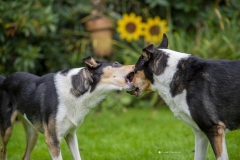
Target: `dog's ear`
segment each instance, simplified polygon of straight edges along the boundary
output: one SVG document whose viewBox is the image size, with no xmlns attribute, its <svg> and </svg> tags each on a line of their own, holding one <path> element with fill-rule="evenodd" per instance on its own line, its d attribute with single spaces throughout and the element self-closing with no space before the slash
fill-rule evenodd
<svg viewBox="0 0 240 160">
<path fill-rule="evenodd" d="M 161 49 L 167 49 L 168 47 L 168 39 L 165 33 L 164 32 L 163 37 L 161 44 L 156 48 Z"/>
<path fill-rule="evenodd" d="M 101 63 L 97 62 L 90 56 L 88 57 L 83 59 L 84 63 L 86 64 L 89 69 L 95 69 L 101 65 Z"/>
<path fill-rule="evenodd" d="M 149 60 L 154 52 L 154 47 L 152 43 L 151 45 L 150 45 L 142 50 L 142 55 L 144 60 L 147 61 Z"/>
</svg>

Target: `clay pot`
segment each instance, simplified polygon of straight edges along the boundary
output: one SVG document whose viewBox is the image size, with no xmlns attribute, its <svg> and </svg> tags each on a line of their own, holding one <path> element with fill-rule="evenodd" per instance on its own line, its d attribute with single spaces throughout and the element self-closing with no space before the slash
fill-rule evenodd
<svg viewBox="0 0 240 160">
<path fill-rule="evenodd" d="M 111 55 L 112 53 L 112 34 L 113 24 L 111 20 L 107 17 L 104 16 L 100 17 L 94 18 L 86 22 L 86 28 L 89 33 L 90 31 L 90 37 L 94 51 L 94 53 L 96 56 L 97 57 L 107 57 Z"/>
</svg>

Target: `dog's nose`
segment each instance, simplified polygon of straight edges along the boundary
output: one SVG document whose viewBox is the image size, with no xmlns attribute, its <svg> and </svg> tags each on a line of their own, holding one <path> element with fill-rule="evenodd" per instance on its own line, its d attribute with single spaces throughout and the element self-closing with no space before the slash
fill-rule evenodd
<svg viewBox="0 0 240 160">
<path fill-rule="evenodd" d="M 131 83 L 134 77 L 134 72 L 130 72 L 125 78 L 127 83 L 128 82 L 129 83 L 130 81 Z"/>
<path fill-rule="evenodd" d="M 136 89 L 135 88 L 135 87 L 133 83 L 132 82 L 134 76 L 134 72 L 131 72 L 127 75 L 126 75 L 125 79 L 127 84 L 129 88 L 128 87 L 129 91 Z"/>
</svg>

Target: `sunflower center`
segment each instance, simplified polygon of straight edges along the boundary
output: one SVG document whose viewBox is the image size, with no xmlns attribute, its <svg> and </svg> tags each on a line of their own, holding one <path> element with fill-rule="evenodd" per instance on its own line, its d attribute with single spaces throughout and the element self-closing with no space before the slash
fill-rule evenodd
<svg viewBox="0 0 240 160">
<path fill-rule="evenodd" d="M 130 24 L 129 22 L 126 26 L 126 30 L 130 33 L 133 33 L 136 29 L 136 25 L 135 24 L 130 22 Z"/>
<path fill-rule="evenodd" d="M 160 32 L 160 27 L 155 25 L 156 26 L 152 26 L 150 29 L 151 36 L 152 35 L 158 35 Z"/>
</svg>

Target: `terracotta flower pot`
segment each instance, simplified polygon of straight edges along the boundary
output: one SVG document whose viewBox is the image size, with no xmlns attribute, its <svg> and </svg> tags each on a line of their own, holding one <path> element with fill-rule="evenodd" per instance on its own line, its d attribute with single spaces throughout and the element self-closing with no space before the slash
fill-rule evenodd
<svg viewBox="0 0 240 160">
<path fill-rule="evenodd" d="M 90 33 L 90 37 L 94 51 L 94 54 L 98 57 L 106 57 L 111 55 L 112 51 L 112 33 L 113 25 L 112 21 L 108 18 L 104 16 L 100 17 L 94 18 L 86 22 L 86 28 Z"/>
</svg>

